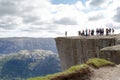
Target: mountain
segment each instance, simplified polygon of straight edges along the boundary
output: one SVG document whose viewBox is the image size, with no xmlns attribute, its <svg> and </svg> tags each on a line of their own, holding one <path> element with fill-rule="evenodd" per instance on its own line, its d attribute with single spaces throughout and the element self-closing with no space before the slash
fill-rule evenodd
<svg viewBox="0 0 120 80">
<path fill-rule="evenodd" d="M 48 74 L 55 73 L 61 71 L 60 63 L 59 60 L 58 55 L 52 52 L 53 51 L 41 50 L 23 50 L 16 53 L 10 54 L 1 54 L 0 61 L 0 79 L 5 80 L 23 80 L 30 77 L 43 76 Z"/>
<path fill-rule="evenodd" d="M 47 50 L 57 53 L 55 42 L 53 38 L 37 38 L 23 37 L 14 37 L 12 38 L 0 38 L 0 54 L 6 54 L 13 53 L 17 52 L 21 50 L 31 50 L 38 49 Z"/>
</svg>

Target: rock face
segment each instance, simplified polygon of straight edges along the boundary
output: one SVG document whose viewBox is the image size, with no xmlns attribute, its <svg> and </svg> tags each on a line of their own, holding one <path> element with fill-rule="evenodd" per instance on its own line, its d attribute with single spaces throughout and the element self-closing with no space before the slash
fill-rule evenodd
<svg viewBox="0 0 120 80">
<path fill-rule="evenodd" d="M 113 46 L 120 43 L 120 38 L 119 40 L 120 35 L 110 35 L 108 36 L 91 36 L 85 37 L 87 36 L 70 37 L 59 37 L 55 39 L 59 56 L 61 60 L 62 69 L 64 70 L 74 65 L 81 63 L 83 63 L 90 58 L 99 57 L 97 58 L 102 57 L 103 55 L 101 56 L 100 51 L 100 49 L 110 46 Z"/>
<path fill-rule="evenodd" d="M 109 60 L 116 63 L 116 64 L 120 64 L 120 45 L 116 45 L 114 46 L 106 47 L 100 50 L 101 52 L 101 57 L 105 59 Z"/>
</svg>

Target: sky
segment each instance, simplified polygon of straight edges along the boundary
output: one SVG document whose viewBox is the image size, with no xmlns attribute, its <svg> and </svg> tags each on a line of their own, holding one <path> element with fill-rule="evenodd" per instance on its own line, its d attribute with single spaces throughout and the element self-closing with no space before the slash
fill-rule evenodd
<svg viewBox="0 0 120 80">
<path fill-rule="evenodd" d="M 119 33 L 120 27 L 120 1 L 118 0 L 0 0 L 0 37 L 53 37 L 64 36 L 65 31 L 66 31 L 68 32 L 68 36 L 77 36 L 77 32 L 84 29 L 88 29 L 105 28 L 113 28 L 115 29 L 115 33 Z"/>
</svg>

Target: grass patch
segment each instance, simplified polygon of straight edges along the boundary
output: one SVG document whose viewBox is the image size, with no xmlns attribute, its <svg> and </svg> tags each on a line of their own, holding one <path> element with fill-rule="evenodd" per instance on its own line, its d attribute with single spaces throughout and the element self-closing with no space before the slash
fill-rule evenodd
<svg viewBox="0 0 120 80">
<path fill-rule="evenodd" d="M 89 65 L 83 64 L 79 65 L 78 65 L 70 67 L 67 71 L 72 71 L 81 70 L 89 67 L 87 66 Z"/>
<path fill-rule="evenodd" d="M 79 74 L 79 77 L 82 77 L 86 74 L 88 74 L 90 71 L 89 67 L 87 66 L 89 65 L 84 64 L 78 65 L 74 66 L 63 72 L 56 73 L 51 75 L 48 75 L 44 77 L 39 77 L 27 79 L 30 80 L 71 80 L 78 76 Z M 80 75 L 81 75 L 82 76 L 80 76 Z"/>
<path fill-rule="evenodd" d="M 99 68 L 105 66 L 115 66 L 115 64 L 114 63 L 103 59 L 97 58 L 92 58 L 94 59 L 89 59 L 86 63 L 86 64 L 91 65 L 96 68 Z"/>
<path fill-rule="evenodd" d="M 48 75 L 47 76 L 39 77 L 31 78 L 27 80 L 81 80 L 79 79 L 83 80 L 81 79 L 86 80 L 84 79 L 83 79 L 84 77 L 89 76 L 90 72 L 91 74 L 91 71 L 88 65 L 91 65 L 95 67 L 95 68 L 99 68 L 105 66 L 115 66 L 115 64 L 109 61 L 102 59 L 96 58 L 92 58 L 94 59 L 90 59 L 85 63 L 87 64 L 84 64 L 73 66 L 70 68 L 62 72 L 57 73 Z"/>
</svg>

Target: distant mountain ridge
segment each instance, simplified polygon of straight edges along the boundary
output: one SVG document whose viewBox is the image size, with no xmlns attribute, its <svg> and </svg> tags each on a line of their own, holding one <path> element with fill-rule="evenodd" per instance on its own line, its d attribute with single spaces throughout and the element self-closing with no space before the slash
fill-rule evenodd
<svg viewBox="0 0 120 80">
<path fill-rule="evenodd" d="M 17 52 L 21 50 L 35 50 L 36 49 L 47 50 L 57 53 L 55 42 L 53 38 L 39 38 L 25 37 L 15 37 L 11 38 L 0 38 L 0 54 L 5 54 Z"/>
<path fill-rule="evenodd" d="M 54 73 L 61 71 L 60 63 L 59 61 L 58 54 L 53 53 L 52 51 L 42 50 L 22 50 L 16 53 L 8 54 L 0 54 L 1 58 L 0 56 L 0 80 L 2 79 L 3 80 L 22 80 L 26 78 L 32 77 L 41 76 L 49 74 Z"/>
</svg>

